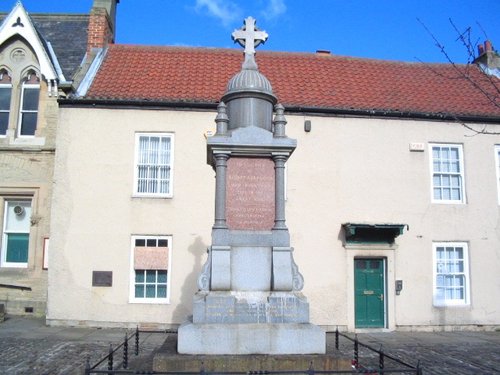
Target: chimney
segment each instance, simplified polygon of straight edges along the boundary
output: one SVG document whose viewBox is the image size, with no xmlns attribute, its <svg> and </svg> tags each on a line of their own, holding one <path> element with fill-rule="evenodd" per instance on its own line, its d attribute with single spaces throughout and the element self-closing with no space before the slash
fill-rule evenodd
<svg viewBox="0 0 500 375">
<path fill-rule="evenodd" d="M 485 68 L 489 70 L 495 70 L 500 71 L 500 54 L 493 48 L 492 41 L 486 40 L 483 45 L 478 45 L 478 57 L 473 62 L 479 65 L 484 69 Z"/>
<path fill-rule="evenodd" d="M 327 56 L 331 55 L 331 51 L 330 50 L 318 49 L 317 51 L 316 49 L 316 54 L 319 55 Z"/>
<path fill-rule="evenodd" d="M 87 53 L 89 53 L 95 48 L 104 48 L 109 44 L 114 42 L 115 38 L 116 16 L 116 7 L 120 0 L 94 0 L 93 8 L 91 10 L 89 20 L 88 32 Z"/>
</svg>

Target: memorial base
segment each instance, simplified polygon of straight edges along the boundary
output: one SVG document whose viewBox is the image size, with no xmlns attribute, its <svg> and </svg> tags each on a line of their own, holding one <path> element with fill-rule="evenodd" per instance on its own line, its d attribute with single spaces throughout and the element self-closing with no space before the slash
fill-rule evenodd
<svg viewBox="0 0 500 375">
<path fill-rule="evenodd" d="M 298 324 L 197 324 L 188 322 L 180 326 L 178 332 L 178 352 L 182 354 L 230 355 L 265 354 L 279 355 L 284 354 L 324 354 L 326 350 L 326 339 L 325 332 L 319 327 L 308 323 Z"/>
<path fill-rule="evenodd" d="M 185 372 L 198 373 L 202 371 L 213 373 L 220 372 L 255 373 L 277 372 L 286 373 L 300 372 L 305 373 L 312 367 L 315 371 L 339 371 L 352 372 L 352 356 L 344 354 L 335 348 L 332 341 L 327 343 L 327 354 L 275 355 L 260 354 L 242 355 L 200 355 L 178 354 L 177 349 L 177 334 L 169 334 L 161 348 L 156 351 L 153 361 L 153 370 L 159 372 L 175 372 L 180 373 Z"/>
</svg>

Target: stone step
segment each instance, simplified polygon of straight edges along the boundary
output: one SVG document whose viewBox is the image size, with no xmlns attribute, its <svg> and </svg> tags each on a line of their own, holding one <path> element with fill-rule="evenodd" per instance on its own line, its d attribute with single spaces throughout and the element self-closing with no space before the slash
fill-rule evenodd
<svg viewBox="0 0 500 375">
<path fill-rule="evenodd" d="M 205 371 L 214 372 L 285 371 L 306 371 L 312 365 L 315 371 L 330 371 L 339 370 L 348 371 L 352 370 L 350 357 L 343 357 L 340 352 L 323 354 L 289 355 L 272 355 L 262 354 L 240 355 L 199 355 L 177 354 L 177 335 L 169 335 L 162 347 L 155 353 L 153 361 L 153 371 L 175 371 L 198 372 L 203 367 Z"/>
</svg>

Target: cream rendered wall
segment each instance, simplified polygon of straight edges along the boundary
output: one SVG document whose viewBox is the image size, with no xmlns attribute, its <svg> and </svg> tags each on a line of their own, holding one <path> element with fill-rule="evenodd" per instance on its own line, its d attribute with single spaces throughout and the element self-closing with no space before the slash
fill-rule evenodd
<svg viewBox="0 0 500 375">
<path fill-rule="evenodd" d="M 312 322 L 331 328 L 338 326 L 354 330 L 353 263 L 355 256 L 378 256 L 387 258 L 387 329 L 427 329 L 438 327 L 500 324 L 496 301 L 500 299 L 500 282 L 497 277 L 500 267 L 496 173 L 493 147 L 500 142 L 499 136 L 466 137 L 467 131 L 458 124 L 424 121 L 368 119 L 288 115 L 288 136 L 298 139 L 298 146 L 288 163 L 286 211 L 295 259 L 305 279 L 304 293 L 310 302 Z M 62 126 L 58 134 L 53 202 L 48 318 L 50 324 L 129 325 L 141 324 L 160 325 L 180 324 L 192 313 L 192 297 L 196 290 L 196 279 L 205 260 L 213 218 L 214 192 L 214 172 L 206 163 L 206 142 L 203 132 L 214 127 L 215 112 L 157 110 L 64 108 L 60 112 Z M 130 259 L 130 235 L 164 234 L 173 236 L 170 304 L 129 304 Z M 175 134 L 173 199 L 132 198 L 135 132 L 166 131 Z M 466 241 L 469 245 L 471 303 L 467 307 L 433 308 L 432 241 Z M 464 144 L 466 203 L 457 205 L 431 203 L 429 142 Z M 407 223 L 410 228 L 397 238 L 394 248 L 347 249 L 343 247 L 341 223 Z M 92 270 L 113 272 L 113 287 L 91 287 Z M 425 143 L 424 152 L 409 152 L 410 141 Z M 398 278 L 405 282 L 400 296 L 395 296 L 394 283 Z M 305 119 L 312 120 L 312 131 L 306 134 L 302 128 Z"/>
<path fill-rule="evenodd" d="M 163 324 L 182 323 L 191 312 L 192 298 L 196 290 L 196 280 L 206 257 L 206 249 L 210 244 L 211 225 L 213 221 L 214 173 L 206 163 L 205 130 L 215 128 L 213 113 L 172 111 L 153 111 L 61 108 L 61 122 L 67 124 L 59 131 L 56 161 L 52 248 L 54 261 L 49 278 L 49 292 L 48 321 L 55 324 L 59 321 L 85 321 L 108 325 L 126 323 Z M 161 305 L 129 303 L 131 235 L 173 235 L 170 303 Z M 134 146 L 136 132 L 172 132 L 174 136 L 173 199 L 133 198 Z M 92 272 L 94 271 L 113 271 L 113 287 L 91 287 Z"/>
<path fill-rule="evenodd" d="M 500 312 L 497 307 L 500 296 L 500 247 L 498 223 L 498 199 L 495 164 L 493 149 L 500 141 L 500 136 L 471 136 L 460 124 L 421 121 L 288 116 L 288 135 L 298 139 L 298 147 L 288 164 L 288 186 L 287 217 L 297 262 L 305 277 L 305 294 L 310 298 L 312 320 L 321 325 L 345 325 L 354 330 L 353 280 L 353 256 L 386 256 L 389 262 L 388 289 L 388 329 L 404 329 L 456 325 L 500 325 Z M 464 241 L 469 243 L 469 256 L 471 299 L 469 307 L 433 307 L 433 241 Z M 430 142 L 464 144 L 466 204 L 431 204 Z M 342 245 L 341 223 L 384 223 L 409 224 L 409 230 L 396 239 L 397 250 L 346 250 Z M 409 152 L 410 142 L 424 142 L 425 152 Z M 398 297 L 394 294 L 394 282 L 397 278 L 404 281 L 404 289 Z M 312 120 L 312 130 L 309 134 L 302 131 L 305 119 Z"/>
</svg>

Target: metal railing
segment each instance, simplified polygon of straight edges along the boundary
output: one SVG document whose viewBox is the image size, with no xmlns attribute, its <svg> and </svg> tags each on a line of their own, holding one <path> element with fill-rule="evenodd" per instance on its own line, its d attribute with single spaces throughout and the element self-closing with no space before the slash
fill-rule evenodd
<svg viewBox="0 0 500 375">
<path fill-rule="evenodd" d="M 405 362 L 400 359 L 388 354 L 384 352 L 382 346 L 378 350 L 369 345 L 363 343 L 358 340 L 357 334 L 352 338 L 345 334 L 340 333 L 337 328 L 335 332 L 335 349 L 339 351 L 339 337 L 345 338 L 353 343 L 353 355 L 352 364 L 353 370 L 362 373 L 378 374 L 395 373 L 404 373 L 422 375 L 424 371 L 420 365 L 420 361 L 414 366 Z M 378 357 L 378 366 L 373 366 L 363 365 L 360 360 L 359 350 L 360 346 L 365 348 L 375 353 Z M 390 369 L 386 368 L 386 363 L 387 359 L 403 367 Z"/>
<path fill-rule="evenodd" d="M 357 335 L 352 338 L 345 334 L 341 333 L 336 328 L 335 335 L 335 347 L 336 351 L 340 351 L 340 338 L 345 339 L 352 343 L 352 353 L 351 370 L 315 370 L 311 361 L 309 368 L 301 370 L 271 371 L 262 370 L 254 371 L 237 372 L 233 371 L 206 371 L 203 362 L 200 362 L 200 371 L 155 371 L 140 369 L 129 369 L 129 341 L 133 340 L 133 351 L 135 356 L 139 356 L 140 346 L 140 333 L 177 333 L 174 331 L 140 331 L 138 327 L 129 335 L 125 332 L 124 341 L 114 348 L 110 345 L 108 354 L 91 366 L 88 358 L 85 368 L 84 375 L 99 374 L 134 374 L 169 375 L 177 374 L 182 375 L 227 375 L 231 374 L 238 375 L 250 375 L 265 374 L 269 375 L 300 374 L 308 375 L 323 374 L 412 374 L 423 375 L 423 370 L 419 362 L 414 366 L 407 363 L 402 360 L 384 352 L 382 347 L 378 350 L 369 345 L 363 343 L 359 341 Z M 375 354 L 377 358 L 377 364 L 362 363 L 362 359 L 360 355 L 360 347 L 367 349 Z M 115 368 L 115 360 L 121 348 L 122 362 Z M 397 366 L 395 367 L 387 367 L 388 362 Z M 100 368 L 105 362 L 107 362 L 107 368 Z"/>
</svg>

